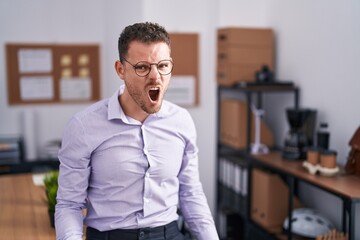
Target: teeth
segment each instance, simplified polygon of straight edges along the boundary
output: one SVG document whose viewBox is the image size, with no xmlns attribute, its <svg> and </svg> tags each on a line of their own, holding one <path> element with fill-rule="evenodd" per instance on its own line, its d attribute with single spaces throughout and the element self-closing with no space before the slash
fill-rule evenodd
<svg viewBox="0 0 360 240">
<path fill-rule="evenodd" d="M 156 87 L 151 87 L 150 90 L 158 90 L 160 88 Z"/>
</svg>

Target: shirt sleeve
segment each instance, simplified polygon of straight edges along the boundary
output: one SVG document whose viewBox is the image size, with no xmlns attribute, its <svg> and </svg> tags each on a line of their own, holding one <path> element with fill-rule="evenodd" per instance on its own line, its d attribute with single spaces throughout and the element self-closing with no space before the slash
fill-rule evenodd
<svg viewBox="0 0 360 240">
<path fill-rule="evenodd" d="M 186 140 L 186 145 L 183 158 L 182 166 L 179 175 L 180 188 L 179 193 L 179 201 L 181 210 L 192 234 L 199 240 L 217 240 L 219 239 L 211 212 L 199 178 L 198 165 L 198 149 L 196 143 L 196 133 L 195 126 L 189 114 L 186 120 L 187 124 L 186 128 L 188 133 L 188 137 Z"/>
<path fill-rule="evenodd" d="M 59 240 L 72 240 L 83 239 L 83 218 L 82 209 L 86 207 L 86 202 L 88 182 L 90 171 L 90 151 L 86 141 L 84 129 L 80 121 L 76 118 L 72 118 L 65 128 L 62 141 L 62 145 L 58 155 L 60 163 L 58 184 L 57 201 L 55 215 L 56 239 Z"/>
</svg>

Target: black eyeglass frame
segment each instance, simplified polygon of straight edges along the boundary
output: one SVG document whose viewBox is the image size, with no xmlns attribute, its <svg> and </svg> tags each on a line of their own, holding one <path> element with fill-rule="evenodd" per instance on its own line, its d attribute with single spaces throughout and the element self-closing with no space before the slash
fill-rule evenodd
<svg viewBox="0 0 360 240">
<path fill-rule="evenodd" d="M 126 59 L 127 58 L 122 57 L 121 56 L 120 61 L 123 60 L 129 64 L 133 67 L 136 74 L 140 77 L 145 77 L 149 75 L 150 73 L 152 68 L 150 67 L 153 65 L 155 65 L 158 71 L 161 76 L 165 76 L 171 74 L 173 70 L 174 66 L 174 64 L 172 60 L 165 59 L 160 61 L 157 63 L 151 63 L 144 61 L 140 61 L 135 64 L 133 64 Z M 159 71 L 159 64 L 164 61 L 166 61 L 171 62 L 172 66 L 170 72 L 164 74 Z M 139 63 L 146 63 L 149 67 L 150 65 L 148 72 L 144 75 L 139 75 L 136 69 L 136 68 Z"/>
</svg>

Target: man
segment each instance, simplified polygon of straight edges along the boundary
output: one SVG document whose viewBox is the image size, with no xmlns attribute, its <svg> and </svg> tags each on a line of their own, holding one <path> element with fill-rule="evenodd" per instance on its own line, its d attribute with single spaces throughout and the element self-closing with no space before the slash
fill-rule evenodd
<svg viewBox="0 0 360 240">
<path fill-rule="evenodd" d="M 187 111 L 163 99 L 170 80 L 173 64 L 170 54 L 170 39 L 165 29 L 157 24 L 147 22 L 134 24 L 125 28 L 120 36 L 118 44 L 120 60 L 115 62 L 115 68 L 118 75 L 125 83 L 111 98 L 98 102 L 77 114 L 70 120 L 64 132 L 62 146 L 59 155 L 60 165 L 59 186 L 55 217 L 57 239 L 82 239 L 84 222 L 87 227 L 87 240 L 124 239 L 179 240 L 184 239 L 176 224 L 178 217 L 177 211 L 179 207 L 193 236 L 200 240 L 217 240 L 218 236 L 214 224 L 199 178 L 198 169 L 198 149 L 196 145 L 196 132 L 192 119 Z M 83 220 L 82 209 L 87 208 L 87 214 Z"/>
</svg>

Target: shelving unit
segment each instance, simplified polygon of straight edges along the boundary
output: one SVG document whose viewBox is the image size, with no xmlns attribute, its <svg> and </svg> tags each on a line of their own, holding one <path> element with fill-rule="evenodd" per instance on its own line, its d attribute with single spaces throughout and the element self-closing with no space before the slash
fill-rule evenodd
<svg viewBox="0 0 360 240">
<path fill-rule="evenodd" d="M 293 85 L 288 83 L 284 84 L 281 83 L 273 85 L 267 84 L 261 84 L 248 83 L 240 85 L 234 85 L 230 87 L 222 86 L 218 87 L 218 135 L 217 153 L 218 163 L 218 176 L 217 187 L 218 191 L 217 198 L 217 205 L 220 212 L 223 211 L 240 216 L 241 218 L 243 227 L 241 227 L 243 233 L 239 239 L 254 239 L 254 234 L 258 237 L 262 236 L 268 238 L 273 235 L 269 231 L 265 231 L 250 219 L 251 185 L 251 173 L 252 165 L 250 155 L 250 151 L 251 131 L 247 131 L 246 140 L 246 147 L 242 149 L 235 149 L 220 142 L 221 117 L 219 116 L 221 111 L 221 100 L 226 93 L 237 94 L 242 94 L 246 96 L 247 110 L 247 129 L 251 129 L 252 120 L 251 119 L 251 111 L 250 106 L 254 103 L 257 108 L 262 108 L 263 95 L 267 93 L 294 93 L 294 107 L 298 108 L 299 100 L 299 93 L 298 88 Z M 223 176 L 228 175 L 224 166 L 230 168 L 241 166 L 242 170 L 241 174 L 243 182 L 241 192 L 237 191 L 235 176 Z M 229 182 L 233 181 L 234 187 Z M 224 164 L 225 161 L 229 162 Z"/>
<path fill-rule="evenodd" d="M 235 149 L 222 143 L 220 133 L 221 123 L 220 110 L 221 106 L 220 102 L 223 97 L 224 92 L 230 92 L 233 94 L 245 94 L 248 108 L 247 123 L 247 129 L 251 129 L 251 115 L 250 106 L 255 99 L 257 107 L 262 107 L 263 95 L 267 93 L 294 93 L 294 108 L 299 108 L 299 91 L 297 87 L 292 85 L 275 86 L 265 85 L 248 84 L 228 87 L 218 86 L 218 130 L 217 153 L 218 171 L 217 176 L 217 197 L 218 219 L 227 215 L 229 216 L 227 227 L 230 235 L 222 239 L 300 239 L 291 233 L 292 224 L 290 222 L 289 231 L 285 232 L 280 229 L 273 229 L 262 226 L 251 219 L 251 208 L 252 172 L 253 168 L 258 168 L 265 169 L 278 174 L 285 179 L 289 190 L 288 207 L 289 205 L 288 218 L 292 218 L 292 210 L 294 207 L 294 198 L 298 182 L 305 182 L 330 193 L 342 200 L 342 231 L 348 233 L 348 239 L 355 240 L 355 209 L 357 204 L 360 203 L 360 178 L 353 175 L 348 175 L 340 174 L 335 177 L 327 177 L 309 174 L 302 166 L 302 162 L 282 159 L 280 150 L 271 149 L 270 153 L 262 155 L 254 155 L 250 153 L 251 131 L 247 131 L 247 146 L 243 149 Z M 246 181 L 246 190 L 244 195 L 244 189 L 238 192 L 237 186 L 239 179 L 233 174 L 227 174 L 224 168 L 224 161 L 228 162 L 227 169 L 233 169 L 239 165 L 247 173 L 245 178 L 241 178 L 241 181 Z M 224 226 L 219 226 L 223 221 L 217 221 L 218 227 L 222 230 L 218 232 L 224 233 Z"/>
</svg>

